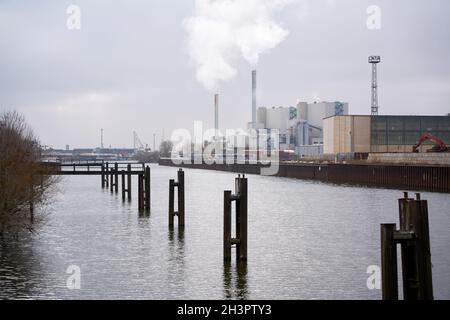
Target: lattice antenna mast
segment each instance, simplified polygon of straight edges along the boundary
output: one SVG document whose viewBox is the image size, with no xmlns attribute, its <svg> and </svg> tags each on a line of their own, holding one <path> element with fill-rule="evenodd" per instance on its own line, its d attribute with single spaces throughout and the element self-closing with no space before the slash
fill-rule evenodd
<svg viewBox="0 0 450 320">
<path fill-rule="evenodd" d="M 371 90 L 372 88 L 371 95 L 371 115 L 374 116 L 378 115 L 379 106 L 378 103 L 378 91 L 377 70 L 377 66 L 381 61 L 381 60 L 380 56 L 370 56 L 369 59 L 369 63 L 372 64 L 372 83 Z"/>
</svg>

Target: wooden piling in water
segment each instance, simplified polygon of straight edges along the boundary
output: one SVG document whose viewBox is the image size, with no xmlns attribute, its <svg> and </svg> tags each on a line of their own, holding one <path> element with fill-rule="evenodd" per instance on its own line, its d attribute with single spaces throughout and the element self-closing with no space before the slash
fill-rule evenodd
<svg viewBox="0 0 450 320">
<path fill-rule="evenodd" d="M 127 166 L 128 175 L 127 178 L 127 191 L 128 201 L 131 201 L 132 197 L 131 193 L 132 187 L 132 179 L 131 170 L 131 166 L 129 163 Z"/>
<path fill-rule="evenodd" d="M 248 230 L 248 211 L 247 184 L 247 180 L 244 175 L 240 180 L 239 191 L 239 223 L 240 230 L 239 237 L 239 245 L 238 243 L 239 251 L 239 255 L 238 257 L 240 261 L 247 260 L 247 252 Z"/>
<path fill-rule="evenodd" d="M 235 177 L 235 232 L 236 234 L 235 239 L 236 248 L 235 252 L 236 256 L 236 261 L 239 261 L 240 257 L 240 247 L 238 239 L 240 239 L 241 235 L 240 203 L 240 184 L 241 176 L 240 173 L 236 179 Z"/>
<path fill-rule="evenodd" d="M 169 227 L 173 227 L 174 225 L 174 218 L 175 214 L 174 209 L 174 191 L 175 183 L 174 179 L 170 179 L 169 182 Z"/>
<path fill-rule="evenodd" d="M 247 248 L 248 236 L 248 196 L 247 179 L 239 175 L 235 181 L 235 195 L 231 194 L 231 191 L 224 191 L 224 225 L 223 244 L 224 260 L 227 261 L 231 259 L 231 248 L 234 244 L 236 247 L 236 261 L 247 261 L 248 246 Z M 235 202 L 236 211 L 235 209 L 236 236 L 234 239 L 231 234 L 232 210 L 232 202 Z"/>
<path fill-rule="evenodd" d="M 180 168 L 177 174 L 178 176 L 177 191 L 178 189 L 178 211 L 177 209 L 178 217 L 178 223 L 179 227 L 184 227 L 185 225 L 185 190 L 184 171 Z"/>
<path fill-rule="evenodd" d="M 432 278 L 428 215 L 428 208 L 427 201 L 420 198 L 420 194 L 416 194 L 416 199 L 412 199 L 408 197 L 408 193 L 404 192 L 404 198 L 399 199 L 399 211 L 400 229 L 396 232 L 395 224 L 381 225 L 382 277 L 383 299 L 398 299 L 397 272 L 397 256 L 396 245 L 401 244 L 402 277 L 403 285 L 403 295 L 405 300 L 433 300 L 433 295 Z"/>
<path fill-rule="evenodd" d="M 102 189 L 105 188 L 105 169 L 104 162 L 102 159 L 101 170 L 101 183 Z"/>
<path fill-rule="evenodd" d="M 118 175 L 119 173 L 118 164 L 116 161 L 114 171 L 114 189 L 115 193 L 118 193 Z"/>
<path fill-rule="evenodd" d="M 106 187 L 110 186 L 109 185 L 109 162 L 106 162 L 105 171 L 105 179 Z"/>
<path fill-rule="evenodd" d="M 138 207 L 139 211 L 143 211 L 144 209 L 144 183 L 143 185 L 144 176 L 141 174 L 139 174 L 138 177 Z"/>
<path fill-rule="evenodd" d="M 405 300 L 417 300 L 417 290 L 416 286 L 411 283 L 416 277 L 415 273 L 416 265 L 415 248 L 414 239 L 409 241 L 404 241 L 400 242 L 401 248 L 402 271 L 403 291 L 403 295 Z M 411 202 L 414 200 L 409 198 L 406 193 L 404 199 L 399 199 L 399 210 L 400 232 L 408 232 L 410 228 L 410 221 L 409 221 L 412 216 L 410 210 L 412 209 Z"/>
<path fill-rule="evenodd" d="M 145 169 L 144 180 L 144 204 L 145 210 L 149 211 L 151 207 L 151 194 L 150 187 L 151 189 L 150 172 L 150 168 L 148 165 Z"/>
<path fill-rule="evenodd" d="M 126 183 L 125 176 L 125 172 L 123 169 L 121 172 L 121 186 L 122 200 L 125 201 L 126 197 L 126 188 L 125 181 Z"/>
<path fill-rule="evenodd" d="M 416 232 L 417 237 L 419 241 L 417 250 L 418 260 L 419 261 L 418 268 L 420 288 L 420 298 L 427 300 L 434 300 L 432 278 L 431 246 L 430 241 L 428 211 L 428 205 L 426 200 L 420 200 L 420 194 L 416 194 L 419 196 L 416 200 L 417 211 L 419 214 Z"/>
<path fill-rule="evenodd" d="M 382 285 L 382 296 L 383 300 L 398 300 L 398 294 L 397 255 L 397 251 L 396 244 L 394 240 L 394 233 L 396 228 L 396 224 L 381 224 L 381 263 Z"/>
<path fill-rule="evenodd" d="M 231 196 L 232 195 L 231 191 L 224 191 L 224 215 L 223 242 L 223 250 L 224 260 L 226 261 L 230 261 L 231 259 L 231 230 L 232 216 L 231 212 L 232 208 L 231 203 L 232 205 Z"/>
<path fill-rule="evenodd" d="M 114 169 L 112 166 L 110 169 L 110 192 L 113 193 L 114 189 Z"/>
<path fill-rule="evenodd" d="M 184 228 L 185 224 L 185 178 L 183 169 L 178 169 L 177 176 L 178 180 L 176 183 L 174 179 L 169 179 L 169 227 L 173 228 L 174 224 L 174 217 L 177 216 L 178 218 L 178 229 Z M 175 211 L 175 188 L 177 188 L 177 202 L 178 204 L 177 211 Z"/>
</svg>

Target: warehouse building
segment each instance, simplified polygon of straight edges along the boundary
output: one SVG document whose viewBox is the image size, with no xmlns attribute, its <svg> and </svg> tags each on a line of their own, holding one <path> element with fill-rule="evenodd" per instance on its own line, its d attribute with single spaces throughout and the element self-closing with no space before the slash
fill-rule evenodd
<svg viewBox="0 0 450 320">
<path fill-rule="evenodd" d="M 333 116 L 324 119 L 324 153 L 328 154 L 351 153 L 383 153 L 412 152 L 413 147 L 418 141 L 422 134 L 428 132 L 442 140 L 448 145 L 450 144 L 450 116 L 373 116 L 345 115 L 343 116 Z M 419 152 L 425 152 L 431 148 L 434 143 L 427 141 L 419 148 Z"/>
</svg>

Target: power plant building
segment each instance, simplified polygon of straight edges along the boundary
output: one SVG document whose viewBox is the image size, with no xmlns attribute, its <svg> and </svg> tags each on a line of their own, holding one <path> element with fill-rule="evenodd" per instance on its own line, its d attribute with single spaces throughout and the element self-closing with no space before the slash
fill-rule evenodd
<svg viewBox="0 0 450 320">
<path fill-rule="evenodd" d="M 268 108 L 262 107 L 257 109 L 257 121 L 256 128 L 261 129 L 275 129 L 279 131 L 280 137 L 280 150 L 295 150 L 297 154 L 301 155 L 313 153 L 323 153 L 323 119 L 331 116 L 348 114 L 348 103 L 334 102 L 317 102 L 313 103 L 299 102 L 296 107 L 278 107 Z"/>
<path fill-rule="evenodd" d="M 352 153 L 397 153 L 412 152 L 413 146 L 417 144 L 420 138 L 424 133 L 428 132 L 445 142 L 447 145 L 450 144 L 450 116 L 391 116 L 348 115 L 344 116 L 334 116 L 324 119 L 324 153 L 329 154 Z M 425 152 L 431 148 L 433 143 L 428 141 L 419 147 L 419 152 Z"/>
</svg>

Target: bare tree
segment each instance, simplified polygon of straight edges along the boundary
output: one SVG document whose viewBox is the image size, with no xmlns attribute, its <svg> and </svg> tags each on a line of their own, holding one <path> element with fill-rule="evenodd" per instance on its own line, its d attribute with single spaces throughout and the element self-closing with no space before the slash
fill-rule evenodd
<svg viewBox="0 0 450 320">
<path fill-rule="evenodd" d="M 51 194 L 56 191 L 55 187 L 58 180 L 55 176 L 47 175 L 40 162 L 40 146 L 38 141 L 32 131 L 26 123 L 24 117 L 15 112 L 7 112 L 0 115 L 0 234 L 8 232 L 17 232 L 23 230 L 34 231 L 36 226 L 45 220 L 45 214 L 39 210 L 51 199 Z"/>
</svg>

